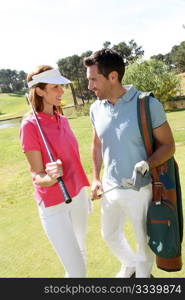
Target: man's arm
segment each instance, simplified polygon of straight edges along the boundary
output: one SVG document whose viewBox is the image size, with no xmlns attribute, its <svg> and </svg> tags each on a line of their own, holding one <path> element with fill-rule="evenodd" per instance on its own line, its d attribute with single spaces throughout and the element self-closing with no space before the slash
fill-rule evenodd
<svg viewBox="0 0 185 300">
<path fill-rule="evenodd" d="M 169 125 L 167 121 L 160 126 L 160 127 L 153 129 L 153 134 L 155 141 L 157 147 L 156 148 L 155 152 L 149 157 L 147 161 L 149 165 L 150 169 L 151 169 L 160 165 L 169 159 L 174 155 L 175 151 L 175 144 L 171 130 Z"/>
<path fill-rule="evenodd" d="M 92 160 L 93 176 L 93 180 L 91 189 L 92 191 L 92 199 L 95 199 L 100 198 L 97 193 L 98 193 L 98 189 L 102 191 L 102 186 L 100 178 L 100 174 L 102 163 L 102 145 L 100 140 L 94 128 L 93 132 L 92 147 Z"/>
</svg>

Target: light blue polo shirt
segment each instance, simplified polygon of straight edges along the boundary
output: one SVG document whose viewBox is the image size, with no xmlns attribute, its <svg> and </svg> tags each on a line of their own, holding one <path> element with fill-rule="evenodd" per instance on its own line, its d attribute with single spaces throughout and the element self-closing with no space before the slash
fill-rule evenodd
<svg viewBox="0 0 185 300">
<path fill-rule="evenodd" d="M 90 116 L 92 124 L 102 144 L 102 153 L 104 168 L 103 181 L 111 185 L 121 185 L 121 180 L 124 178 L 131 178 L 135 164 L 142 160 L 146 160 L 147 156 L 138 124 L 137 113 L 137 98 L 140 93 L 131 85 L 123 87 L 128 91 L 123 96 L 119 98 L 115 105 L 113 105 L 106 100 L 97 100 L 90 106 Z M 162 125 L 166 120 L 166 116 L 162 104 L 157 99 L 150 97 L 150 109 L 153 129 Z M 148 176 L 144 177 L 141 186 L 147 185 L 151 180 L 149 173 Z"/>
</svg>

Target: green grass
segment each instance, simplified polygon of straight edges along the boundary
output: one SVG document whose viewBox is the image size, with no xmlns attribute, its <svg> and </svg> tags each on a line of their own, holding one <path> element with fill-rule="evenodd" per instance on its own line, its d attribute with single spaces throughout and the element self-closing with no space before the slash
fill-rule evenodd
<svg viewBox="0 0 185 300">
<path fill-rule="evenodd" d="M 21 151 L 18 136 L 19 128 L 16 127 L 0 130 L 1 157 L 0 162 L 0 179 L 1 183 L 0 196 L 0 242 L 1 248 L 0 271 L 0 277 L 62 277 L 64 274 L 64 270 L 55 254 L 42 229 L 39 220 L 36 205 L 33 199 L 33 191 L 27 163 L 24 156 Z M 100 201 L 95 201 L 93 211 L 89 216 L 87 243 L 88 265 L 88 277 L 114 277 L 119 269 L 119 263 L 102 240 L 100 232 Z M 90 180 L 91 178 L 90 146 L 91 138 L 91 127 L 88 116 L 70 120 L 71 125 L 79 141 L 82 163 Z M 185 149 L 185 145 L 181 142 L 177 147 L 175 156 L 179 164 L 181 177 L 182 190 L 184 196 L 185 178 L 184 155 Z M 185 277 L 184 268 L 179 272 L 168 273 L 160 270 L 154 266 L 153 273 L 155 277 Z M 185 113 L 184 114 L 174 113 L 169 113 L 170 117 L 173 121 L 173 130 L 181 127 L 184 121 Z M 134 240 L 134 236 L 130 224 L 127 225 L 126 231 L 133 248 L 135 247 Z M 181 136 L 177 135 L 177 141 L 181 140 Z M 176 126 L 175 118 L 177 120 L 178 126 Z"/>
<path fill-rule="evenodd" d="M 27 103 L 24 95 L 14 94 L 8 94 L 0 93 L 0 120 L 2 120 L 19 116 L 23 116 L 24 114 L 30 110 L 30 109 Z M 73 104 L 73 99 L 70 87 L 64 87 L 64 94 L 62 98 L 62 100 L 64 103 L 64 107 L 70 104 Z"/>
<path fill-rule="evenodd" d="M 176 142 L 176 143 L 185 142 L 185 110 L 181 110 L 183 111 L 179 111 L 167 113 L 167 117 L 168 121 L 169 122 L 172 129 L 173 135 Z"/>
<path fill-rule="evenodd" d="M 0 260 L 0 277 L 49 277 L 51 278 L 64 276 L 64 270 L 46 237 L 40 224 L 36 205 L 33 198 L 33 190 L 28 165 L 19 145 L 19 127 L 13 127 L 0 130 L 0 145 L 1 149 L 0 170 L 0 180 L 1 184 L 0 193 L 0 247 L 1 251 Z M 88 271 L 88 277 L 114 277 L 120 268 L 120 264 L 110 251 L 102 239 L 100 231 L 100 200 L 93 202 L 93 211 L 89 216 L 87 241 Z M 185 168 L 184 163 L 185 143 L 185 131 L 184 127 L 185 111 L 166 114 L 174 134 L 177 144 L 175 157 L 178 162 L 180 170 L 183 199 L 185 194 Z M 90 180 L 91 180 L 91 160 L 90 156 L 91 134 L 91 125 L 89 121 L 89 117 L 82 117 L 74 119 L 69 119 L 71 126 L 79 141 L 80 151 L 83 165 Z M 154 265 L 153 272 L 154 277 L 161 277 L 165 278 L 170 277 L 185 277 L 185 272 L 184 268 L 179 272 L 173 272 L 169 273 L 158 269 Z M 130 223 L 126 227 L 126 232 L 133 248 L 135 247 L 134 236 Z M 185 249 L 185 242 L 183 242 L 183 254 Z"/>
<path fill-rule="evenodd" d="M 25 99 L 25 96 L 21 96 L 13 94 L 0 94 L 0 120 L 13 117 L 22 116 L 27 110 L 28 112 L 28 106 Z"/>
</svg>

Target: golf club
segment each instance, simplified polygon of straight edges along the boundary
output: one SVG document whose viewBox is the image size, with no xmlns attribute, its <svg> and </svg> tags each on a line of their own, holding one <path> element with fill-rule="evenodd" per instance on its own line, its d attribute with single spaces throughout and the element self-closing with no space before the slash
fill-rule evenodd
<svg viewBox="0 0 185 300">
<path fill-rule="evenodd" d="M 117 188 L 119 188 L 124 185 L 117 185 L 107 190 L 102 192 L 102 193 L 97 196 L 100 197 L 101 197 L 105 194 Z M 96 200 L 92 198 L 91 198 L 92 201 Z"/>
<path fill-rule="evenodd" d="M 122 178 L 122 184 L 118 185 L 115 186 L 109 189 L 104 191 L 100 194 L 99 193 L 98 197 L 102 197 L 105 194 L 117 188 L 125 187 L 136 190 L 137 191 L 139 191 L 142 185 L 142 181 L 144 176 L 139 172 L 133 172 L 134 176 L 131 177 L 133 178 Z M 96 200 L 92 198 L 91 201 Z"/>
<path fill-rule="evenodd" d="M 26 98 L 26 99 L 29 105 L 31 106 L 35 119 L 37 125 L 41 136 L 47 152 L 50 162 L 54 162 L 54 159 L 50 149 L 46 141 L 46 139 L 43 132 L 41 127 L 39 123 L 38 116 L 37 118 L 36 112 L 32 104 L 29 99 L 28 93 L 25 94 Z M 67 190 L 63 180 L 62 177 L 58 177 L 57 180 L 61 191 L 64 198 L 65 203 L 70 203 L 72 200 Z"/>
</svg>

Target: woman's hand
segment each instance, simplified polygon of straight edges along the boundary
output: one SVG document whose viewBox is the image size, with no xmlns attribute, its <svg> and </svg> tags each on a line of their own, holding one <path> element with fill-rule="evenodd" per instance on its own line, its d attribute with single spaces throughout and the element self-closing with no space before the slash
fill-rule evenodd
<svg viewBox="0 0 185 300">
<path fill-rule="evenodd" d="M 57 179 L 57 178 L 62 176 L 63 175 L 62 162 L 58 159 L 57 161 L 49 163 L 46 164 L 46 166 L 45 170 L 48 175 L 49 176 L 53 179 Z"/>
</svg>

